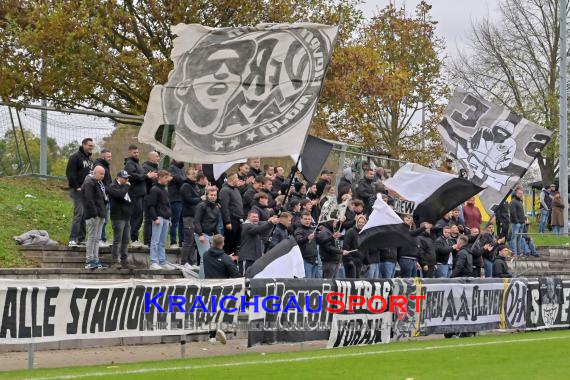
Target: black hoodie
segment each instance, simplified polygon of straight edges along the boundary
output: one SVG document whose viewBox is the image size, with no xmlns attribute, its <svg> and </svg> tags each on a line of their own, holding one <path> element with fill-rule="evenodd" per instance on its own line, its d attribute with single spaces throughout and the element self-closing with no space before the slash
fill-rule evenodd
<svg viewBox="0 0 570 380">
<path fill-rule="evenodd" d="M 181 186 L 178 192 L 179 196 L 182 201 L 183 208 L 182 211 L 182 217 L 194 217 L 195 215 L 196 206 L 201 202 L 201 191 L 197 182 L 193 181 L 189 179 L 186 179 Z M 169 183 L 169 190 L 171 186 Z M 171 193 L 169 192 L 169 198 Z"/>
<path fill-rule="evenodd" d="M 86 154 L 83 149 L 81 146 L 78 151 L 69 157 L 66 170 L 66 175 L 68 180 L 69 188 L 76 189 L 80 188 L 86 178 L 94 168 L 94 164 L 91 160 L 91 154 Z"/>
<path fill-rule="evenodd" d="M 204 274 L 206 279 L 214 279 L 235 278 L 242 277 L 239 272 L 236 266 L 228 255 L 223 250 L 215 248 L 211 248 L 204 253 Z"/>
</svg>

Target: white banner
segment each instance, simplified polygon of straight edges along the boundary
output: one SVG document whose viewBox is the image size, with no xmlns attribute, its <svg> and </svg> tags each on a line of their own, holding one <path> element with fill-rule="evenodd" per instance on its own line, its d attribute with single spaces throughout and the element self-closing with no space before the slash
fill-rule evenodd
<svg viewBox="0 0 570 380">
<path fill-rule="evenodd" d="M 317 103 L 325 73 L 333 49 L 338 27 L 306 23 L 294 24 L 262 24 L 255 26 L 216 29 L 194 24 L 190 25 L 178 24 L 171 29 L 176 37 L 173 42 L 172 59 L 174 67 L 166 84 L 155 86 L 151 92 L 145 117 L 138 137 L 139 141 L 153 145 L 160 151 L 180 161 L 207 163 L 229 162 L 248 157 L 286 156 L 300 153 Z M 160 128 L 164 124 L 174 128 L 172 146 L 163 145 Z"/>
<path fill-rule="evenodd" d="M 236 323 L 245 284 L 244 278 L 227 280 L 197 280 L 191 279 L 169 280 L 76 280 L 0 280 L 0 344 L 20 344 L 77 339 L 180 335 L 196 332 L 205 332 L 210 324 L 214 325 L 222 323 L 229 325 Z M 223 296 L 234 296 L 224 300 L 223 305 L 227 310 L 237 308 L 237 312 L 224 312 L 219 306 Z M 181 306 L 173 306 L 172 301 L 179 302 Z M 145 313 L 145 304 L 149 304 L 148 313 Z M 160 312 L 156 304 L 166 312 Z M 169 313 L 169 305 L 175 313 Z"/>
</svg>

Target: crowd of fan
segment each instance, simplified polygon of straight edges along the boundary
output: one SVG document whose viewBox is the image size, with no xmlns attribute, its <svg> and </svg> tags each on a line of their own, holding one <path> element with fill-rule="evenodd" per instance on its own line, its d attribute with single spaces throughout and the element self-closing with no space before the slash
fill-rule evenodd
<svg viewBox="0 0 570 380">
<path fill-rule="evenodd" d="M 409 214 L 402 217 L 418 245 L 400 248 L 359 250 L 358 235 L 366 223 L 378 193 L 391 206 L 395 201 L 382 183 L 389 176 L 383 168 L 366 168 L 362 179 L 355 181 L 355 173 L 349 168 L 344 169 L 337 187 L 331 183 L 332 172 L 323 170 L 316 184 L 308 185 L 297 172 L 290 181 L 282 166 L 261 165 L 259 158 L 240 164 L 237 172 L 230 174 L 211 184 L 202 171 L 202 165 L 188 165 L 172 160 L 168 170 L 159 170 L 160 154 L 154 151 L 149 153 L 146 161 L 141 164 L 137 145 L 129 146 L 123 169 L 114 178 L 110 172 L 111 152 L 104 149 L 97 160 L 92 160 L 94 140 L 87 138 L 68 162 L 67 173 L 74 210 L 69 246 L 86 245 L 86 269 L 104 269 L 108 266 L 99 261 L 99 246 L 106 246 L 105 226 L 110 217 L 113 232 L 112 249 L 113 265 L 122 268 L 132 268 L 128 261 L 128 247 L 150 247 L 150 269 L 175 269 L 166 259 L 166 241 L 170 235 L 170 249 L 180 249 L 180 264 L 199 272 L 201 278 L 239 277 L 262 255 L 281 241 L 293 235 L 302 252 L 307 278 L 393 278 L 399 265 L 399 277 L 511 277 L 505 259 L 510 251 L 506 243 L 511 228 L 510 246 L 515 255 L 537 255 L 532 242 L 524 233 L 528 227 L 522 204 L 522 189 L 517 189 L 510 202 L 496 212 L 497 234 L 493 223 L 481 230 L 481 214 L 471 199 L 433 224 L 423 222 L 417 227 Z M 341 220 L 318 223 L 321 208 L 331 197 L 348 204 L 345 216 Z M 446 161 L 441 170 L 451 171 L 450 161 Z M 138 240 L 142 229 L 143 241 Z"/>
</svg>

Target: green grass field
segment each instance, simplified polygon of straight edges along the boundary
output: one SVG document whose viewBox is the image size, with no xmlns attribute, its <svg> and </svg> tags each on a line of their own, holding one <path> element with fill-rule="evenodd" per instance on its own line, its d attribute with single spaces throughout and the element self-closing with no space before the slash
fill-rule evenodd
<svg viewBox="0 0 570 380">
<path fill-rule="evenodd" d="M 424 341 L 413 341 L 373 346 L 342 349 L 263 354 L 258 353 L 195 359 L 139 363 L 123 365 L 84 367 L 0 373 L 1 379 L 89 379 L 94 378 L 117 379 L 310 379 L 443 379 L 565 379 L 569 378 L 570 330 L 557 331 L 518 333 L 496 336 Z"/>
</svg>

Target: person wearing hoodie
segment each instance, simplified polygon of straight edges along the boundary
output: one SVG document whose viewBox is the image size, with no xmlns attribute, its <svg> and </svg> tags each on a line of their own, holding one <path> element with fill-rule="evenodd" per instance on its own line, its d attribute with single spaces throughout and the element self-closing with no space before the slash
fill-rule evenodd
<svg viewBox="0 0 570 380">
<path fill-rule="evenodd" d="M 159 165 L 160 157 L 159 153 L 155 151 L 150 151 L 147 157 L 147 161 L 143 163 L 142 167 L 145 175 L 149 173 L 158 173 L 159 169 Z M 144 246 L 148 247 L 150 246 L 152 231 L 152 221 L 149 216 L 146 206 L 144 206 L 143 220 L 143 242 Z M 145 197 L 149 194 L 152 187 L 157 181 L 157 177 L 151 178 L 147 176 L 145 179 L 146 189 L 146 193 Z M 143 205 L 145 203 L 143 200 Z"/>
<path fill-rule="evenodd" d="M 348 188 L 354 191 L 353 186 L 354 173 L 350 167 L 348 167 L 342 170 L 342 176 L 337 187 L 338 192 L 339 194 L 344 193 L 345 193 L 344 189 Z"/>
<path fill-rule="evenodd" d="M 364 178 L 362 178 L 358 183 L 356 193 L 356 198 L 362 200 L 365 206 L 365 210 L 364 211 L 365 215 L 369 215 L 372 211 L 373 201 L 376 197 L 377 193 L 374 183 L 375 174 L 373 169 L 369 168 L 365 172 Z"/>
<path fill-rule="evenodd" d="M 145 173 L 142 167 L 139 163 L 139 148 L 135 145 L 130 145 L 128 149 L 130 155 L 125 160 L 124 169 L 130 175 L 129 180 L 131 184 L 129 191 L 129 196 L 131 200 L 131 243 L 133 247 L 141 247 L 142 245 L 139 240 L 139 233 L 143 220 L 144 199 L 146 195 L 146 178 L 153 179 L 157 177 L 157 173 L 151 172 Z"/>
<path fill-rule="evenodd" d="M 202 195 L 201 190 L 197 182 L 197 169 L 193 166 L 189 166 L 186 170 L 186 177 L 181 186 L 179 192 L 182 206 L 181 215 L 184 228 L 184 232 L 183 243 L 181 249 L 181 264 L 196 267 L 197 269 L 197 256 L 194 248 L 195 232 L 195 211 L 197 206 L 202 200 Z"/>
<path fill-rule="evenodd" d="M 456 259 L 451 277 L 455 278 L 460 277 L 473 277 L 473 258 L 471 253 L 468 247 L 469 241 L 468 237 L 464 235 L 460 235 L 457 241 L 458 252 L 456 256 Z"/>
<path fill-rule="evenodd" d="M 522 200 L 524 192 L 520 188 L 515 190 L 515 192 L 512 196 L 509 208 L 511 228 L 511 237 L 509 244 L 515 256 L 523 255 L 523 241 L 522 243 L 525 220 L 526 219 L 523 206 Z"/>
<path fill-rule="evenodd" d="M 509 270 L 508 266 L 505 260 L 509 253 L 509 248 L 505 245 L 501 245 L 497 247 L 497 251 L 498 255 L 495 259 L 493 263 L 493 277 L 500 278 L 513 278 L 512 274 Z"/>
<path fill-rule="evenodd" d="M 456 241 L 451 236 L 451 228 L 449 225 L 445 225 L 442 230 L 442 235 L 437 238 L 434 243 L 436 255 L 436 261 L 437 269 L 436 273 L 438 278 L 446 278 L 450 277 L 452 267 L 455 254 L 457 253 L 457 248 Z"/>
<path fill-rule="evenodd" d="M 226 184 L 223 186 L 218 195 L 222 213 L 223 223 L 225 227 L 224 235 L 225 239 L 225 244 L 224 249 L 226 253 L 231 254 L 236 253 L 238 247 L 240 243 L 241 233 L 241 228 L 244 217 L 243 210 L 243 204 L 241 194 L 238 186 L 240 182 L 237 173 L 232 173 L 228 175 Z"/>
<path fill-rule="evenodd" d="M 100 156 L 94 163 L 95 166 L 102 166 L 105 170 L 105 174 L 102 181 L 104 185 L 107 190 L 113 181 L 110 171 L 110 166 L 112 159 L 112 155 L 111 151 L 107 149 L 103 149 L 100 153 Z M 108 201 L 107 206 L 105 219 L 100 240 L 100 247 L 108 247 L 106 233 L 106 226 L 108 222 L 109 218 L 110 207 L 110 203 Z"/>
<path fill-rule="evenodd" d="M 218 223 L 221 217 L 221 213 L 220 208 L 217 202 L 217 187 L 210 187 L 206 189 L 206 199 L 198 204 L 194 211 L 194 238 L 198 252 L 200 256 L 200 266 L 199 277 L 204 279 L 204 254 L 211 247 L 213 235 L 220 234 L 222 231 Z"/>
<path fill-rule="evenodd" d="M 273 230 L 268 246 L 268 250 L 274 247 L 282 241 L 288 239 L 289 235 L 290 235 L 289 230 L 291 226 L 292 222 L 292 214 L 288 212 L 284 212 L 279 215 L 279 221 Z"/>
<path fill-rule="evenodd" d="M 81 192 L 86 223 L 87 238 L 86 247 L 86 262 L 85 269 L 106 269 L 108 266 L 99 262 L 99 241 L 106 211 L 106 204 L 108 201 L 107 192 L 102 181 L 105 173 L 103 166 L 96 166 L 93 170 L 93 174 L 86 177 L 81 188 Z"/>
<path fill-rule="evenodd" d="M 81 191 L 81 187 L 85 179 L 93 169 L 94 165 L 91 159 L 92 152 L 95 146 L 94 142 L 92 138 L 84 138 L 77 152 L 70 156 L 66 168 L 66 175 L 68 182 L 71 196 L 73 203 L 73 216 L 70 233 L 69 242 L 69 247 L 74 247 L 84 242 L 86 235 L 86 231 L 84 213 Z"/>
<path fill-rule="evenodd" d="M 181 187 L 187 178 L 184 172 L 184 163 L 172 159 L 171 164 L 168 171 L 169 171 L 172 177 L 167 189 L 169 196 L 172 218 L 171 217 L 170 236 L 170 249 L 177 249 L 181 247 L 185 237 L 184 224 L 182 218 L 182 210 L 183 206 L 182 204 Z M 189 243 L 193 244 L 193 240 Z"/>
</svg>

